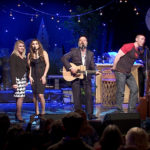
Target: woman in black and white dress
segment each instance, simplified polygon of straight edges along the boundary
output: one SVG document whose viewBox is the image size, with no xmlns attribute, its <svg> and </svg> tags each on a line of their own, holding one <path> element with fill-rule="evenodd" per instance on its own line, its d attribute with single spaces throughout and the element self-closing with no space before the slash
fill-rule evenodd
<svg viewBox="0 0 150 150">
<path fill-rule="evenodd" d="M 10 57 L 10 70 L 11 76 L 12 86 L 14 90 L 14 96 L 16 99 L 16 120 L 18 120 L 20 122 L 24 122 L 24 119 L 23 121 L 21 113 L 23 100 L 25 96 L 25 91 L 27 83 L 27 73 L 28 67 L 25 52 L 26 54 L 25 46 L 24 42 L 20 40 L 19 40 L 15 43 L 14 48 L 14 49 Z"/>
</svg>

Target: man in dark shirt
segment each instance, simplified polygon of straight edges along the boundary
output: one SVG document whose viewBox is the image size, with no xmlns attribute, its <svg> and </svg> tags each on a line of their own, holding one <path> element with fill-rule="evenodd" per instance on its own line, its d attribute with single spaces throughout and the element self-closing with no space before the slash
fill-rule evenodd
<svg viewBox="0 0 150 150">
<path fill-rule="evenodd" d="M 135 39 L 135 42 L 133 43 L 124 44 L 120 49 L 117 55 L 116 55 L 112 69 L 113 70 L 115 70 L 116 82 L 117 86 L 116 99 L 117 107 L 119 111 L 123 111 L 122 106 L 123 101 L 124 99 L 125 85 L 126 83 L 130 90 L 129 102 L 128 107 L 128 112 L 132 112 L 135 110 L 137 99 L 138 101 L 138 89 L 136 81 L 131 72 L 131 69 L 135 61 L 139 56 L 140 52 L 139 53 L 138 47 L 143 46 L 145 42 L 145 36 L 143 35 L 137 35 Z"/>
</svg>

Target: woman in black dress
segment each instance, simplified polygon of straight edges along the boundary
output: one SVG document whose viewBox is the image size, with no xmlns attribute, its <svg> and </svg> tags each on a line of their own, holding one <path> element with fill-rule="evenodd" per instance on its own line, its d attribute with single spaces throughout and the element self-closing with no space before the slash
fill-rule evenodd
<svg viewBox="0 0 150 150">
<path fill-rule="evenodd" d="M 47 73 L 49 69 L 49 60 L 47 52 L 43 49 L 42 45 L 39 40 L 35 39 L 31 41 L 30 47 L 30 51 L 28 55 L 28 62 L 30 70 L 29 75 L 30 82 L 32 87 L 33 95 L 33 101 L 35 105 L 35 114 L 39 116 L 38 96 L 41 103 L 41 115 L 44 115 L 45 113 L 45 105 L 44 92 L 46 83 L 46 79 Z"/>
<path fill-rule="evenodd" d="M 23 100 L 25 96 L 25 91 L 27 83 L 27 78 L 26 80 L 27 74 L 28 66 L 27 64 L 25 52 L 26 52 L 25 47 L 25 45 L 23 41 L 19 40 L 15 43 L 14 49 L 10 57 L 10 70 L 11 76 L 12 86 L 14 90 L 14 96 L 16 99 L 16 120 L 21 121 L 19 122 L 24 122 L 23 118 L 22 120 L 21 112 Z"/>
</svg>

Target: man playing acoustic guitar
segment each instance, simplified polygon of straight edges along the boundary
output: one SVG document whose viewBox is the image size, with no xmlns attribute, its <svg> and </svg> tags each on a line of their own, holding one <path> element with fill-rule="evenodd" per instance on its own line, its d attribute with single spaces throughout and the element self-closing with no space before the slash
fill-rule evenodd
<svg viewBox="0 0 150 150">
<path fill-rule="evenodd" d="M 70 52 L 64 55 L 61 59 L 64 65 L 66 70 L 71 72 L 72 76 L 78 77 L 72 81 L 72 89 L 73 93 L 74 105 L 75 110 L 77 109 L 81 109 L 81 99 L 80 101 L 81 95 L 80 97 L 81 90 L 81 86 L 82 84 L 85 92 L 85 100 L 86 112 L 89 120 L 98 118 L 94 115 L 93 114 L 93 105 L 91 87 L 91 74 L 86 73 L 83 78 L 78 78 L 79 74 L 80 75 L 79 71 L 77 68 L 77 67 L 72 66 L 70 62 L 71 62 L 77 66 L 85 66 L 86 70 L 94 70 L 95 72 L 95 65 L 93 56 L 94 56 L 93 52 L 92 52 L 87 49 L 87 45 L 88 45 L 87 39 L 85 36 L 81 36 L 79 39 L 78 44 L 78 48 L 72 48 Z"/>
</svg>

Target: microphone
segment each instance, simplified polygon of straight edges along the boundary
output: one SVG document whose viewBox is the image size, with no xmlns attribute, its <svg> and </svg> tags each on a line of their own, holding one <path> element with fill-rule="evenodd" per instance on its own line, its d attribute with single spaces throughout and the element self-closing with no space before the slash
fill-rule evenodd
<svg viewBox="0 0 150 150">
<path fill-rule="evenodd" d="M 82 51 L 87 47 L 85 46 L 83 42 L 80 48 Z"/>
<path fill-rule="evenodd" d="M 36 52 L 36 47 L 33 47 L 33 52 Z"/>
<path fill-rule="evenodd" d="M 149 49 L 149 48 L 146 44 L 144 47 L 144 49 L 150 50 Z"/>
</svg>

